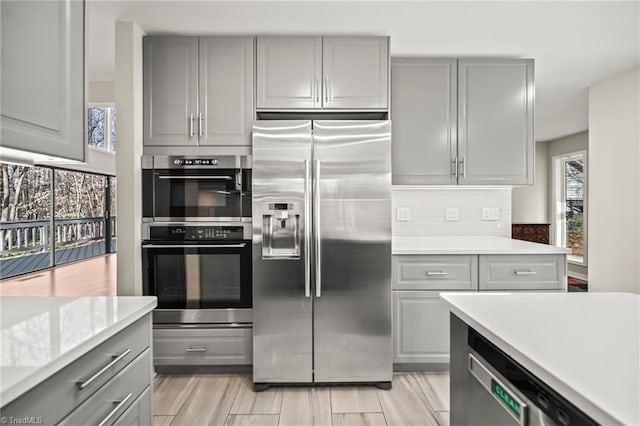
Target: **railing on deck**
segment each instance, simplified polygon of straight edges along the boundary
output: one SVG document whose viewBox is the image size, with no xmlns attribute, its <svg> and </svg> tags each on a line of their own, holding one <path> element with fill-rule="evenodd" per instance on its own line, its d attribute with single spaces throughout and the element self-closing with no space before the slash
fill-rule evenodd
<svg viewBox="0 0 640 426">
<path fill-rule="evenodd" d="M 55 220 L 53 236 L 50 232 L 50 220 L 41 220 L 6 222 L 0 223 L 0 256 L 15 255 L 26 253 L 40 252 L 50 250 L 50 239 L 53 237 L 56 247 L 63 247 L 72 246 L 105 238 L 107 220 L 103 217 L 83 218 Z M 109 218 L 112 240 L 116 235 L 116 216 Z"/>
</svg>

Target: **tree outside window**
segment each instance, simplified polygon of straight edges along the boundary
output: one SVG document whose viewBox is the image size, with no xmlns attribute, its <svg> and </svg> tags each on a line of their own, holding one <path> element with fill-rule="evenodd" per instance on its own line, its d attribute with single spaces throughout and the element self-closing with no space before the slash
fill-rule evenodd
<svg viewBox="0 0 640 426">
<path fill-rule="evenodd" d="M 103 105 L 93 104 L 88 109 L 88 145 L 93 148 L 115 153 L 116 147 L 116 129 L 117 111 L 115 106 L 109 105 Z"/>
</svg>

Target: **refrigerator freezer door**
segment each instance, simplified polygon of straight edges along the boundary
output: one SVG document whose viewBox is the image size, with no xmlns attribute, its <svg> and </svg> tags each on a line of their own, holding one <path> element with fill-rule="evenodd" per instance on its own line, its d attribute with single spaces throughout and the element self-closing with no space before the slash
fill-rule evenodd
<svg viewBox="0 0 640 426">
<path fill-rule="evenodd" d="M 311 121 L 256 121 L 253 127 L 253 336 L 253 374 L 255 383 L 284 383 L 311 382 L 313 365 L 312 342 L 312 298 L 307 287 L 310 258 L 308 251 L 310 231 L 308 224 L 310 175 L 311 139 Z M 271 246 L 263 250 L 263 242 Z M 299 234 L 293 237 L 292 232 Z"/>
<path fill-rule="evenodd" d="M 316 246 L 319 250 L 317 264 L 321 278 L 316 284 L 314 306 L 314 373 L 316 382 L 389 382 L 392 375 L 391 302 L 391 126 L 389 121 L 314 121 L 314 176 L 321 176 L 314 186 L 319 192 L 314 193 L 314 215 L 314 223 L 319 223 L 319 229 L 315 229 Z"/>
</svg>

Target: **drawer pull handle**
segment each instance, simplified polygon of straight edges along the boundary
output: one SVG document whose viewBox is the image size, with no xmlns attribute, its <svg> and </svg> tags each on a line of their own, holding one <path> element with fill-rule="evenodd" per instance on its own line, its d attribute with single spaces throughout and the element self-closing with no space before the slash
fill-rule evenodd
<svg viewBox="0 0 640 426">
<path fill-rule="evenodd" d="M 191 347 L 186 349 L 186 352 L 207 352 L 207 348 L 205 347 Z"/>
<path fill-rule="evenodd" d="M 427 277 L 436 276 L 444 276 L 448 275 L 448 273 L 443 271 L 427 271 L 426 274 Z"/>
<path fill-rule="evenodd" d="M 77 382 L 76 384 L 80 390 L 84 389 L 106 372 L 113 366 L 126 357 L 131 351 L 131 349 L 127 349 L 119 355 L 112 355 L 113 360 L 111 361 L 96 373 L 87 380 Z"/>
<path fill-rule="evenodd" d="M 114 404 L 116 404 L 115 406 L 107 415 L 98 425 L 99 426 L 103 426 L 107 424 L 115 414 L 119 411 L 121 407 L 125 406 L 129 400 L 132 396 L 132 393 L 130 393 L 120 401 L 113 401 Z"/>
<path fill-rule="evenodd" d="M 534 271 L 514 271 L 515 275 L 536 275 L 536 272 Z"/>
</svg>

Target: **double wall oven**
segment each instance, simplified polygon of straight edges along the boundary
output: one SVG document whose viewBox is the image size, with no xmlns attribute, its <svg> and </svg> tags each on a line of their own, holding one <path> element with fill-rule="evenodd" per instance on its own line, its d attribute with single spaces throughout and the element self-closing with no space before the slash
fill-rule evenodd
<svg viewBox="0 0 640 426">
<path fill-rule="evenodd" d="M 202 157 L 144 156 L 143 161 L 143 222 L 142 226 L 143 294 L 158 297 L 158 306 L 154 313 L 154 327 L 239 326 L 252 323 L 251 190 L 251 170 L 250 157 L 234 156 Z"/>
</svg>

